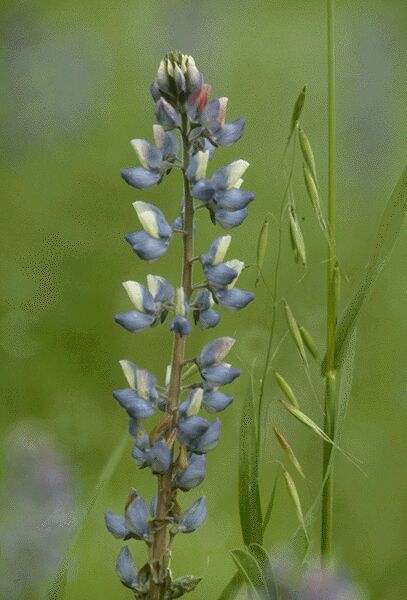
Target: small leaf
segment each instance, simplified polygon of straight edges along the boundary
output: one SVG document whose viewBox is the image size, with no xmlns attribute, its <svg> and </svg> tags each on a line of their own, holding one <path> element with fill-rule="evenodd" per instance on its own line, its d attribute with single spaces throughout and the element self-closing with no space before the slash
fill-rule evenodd
<svg viewBox="0 0 407 600">
<path fill-rule="evenodd" d="M 234 561 L 240 572 L 245 579 L 247 584 L 255 599 L 260 600 L 264 600 L 266 593 L 266 584 L 262 572 L 258 563 L 252 554 L 246 550 L 241 549 L 231 550 L 231 554 Z"/>
<path fill-rule="evenodd" d="M 252 543 L 262 543 L 262 519 L 260 498 L 258 476 L 258 462 L 256 438 L 255 416 L 252 387 L 249 386 L 245 399 L 241 416 L 240 437 L 239 464 L 239 507 L 241 528 L 244 542 L 247 546 Z"/>
<path fill-rule="evenodd" d="M 305 364 L 307 364 L 307 359 L 305 349 L 302 338 L 300 332 L 298 324 L 287 302 L 284 302 L 285 313 L 289 329 L 297 347 L 297 349 L 301 357 Z"/>
<path fill-rule="evenodd" d="M 259 234 L 257 248 L 256 268 L 257 272 L 257 276 L 255 284 L 255 288 L 258 285 L 262 271 L 263 266 L 268 243 L 269 229 L 269 224 L 268 217 L 266 216 Z"/>
<path fill-rule="evenodd" d="M 290 461 L 299 474 L 302 478 L 306 479 L 306 478 L 300 463 L 290 445 L 282 433 L 273 425 L 273 429 L 277 439 L 281 447 L 287 455 Z"/>
<path fill-rule="evenodd" d="M 171 582 L 170 590 L 169 599 L 173 599 L 181 597 L 186 593 L 193 591 L 203 578 L 190 575 L 187 575 L 176 579 Z"/>
<path fill-rule="evenodd" d="M 309 544 L 309 539 L 305 524 L 304 517 L 298 492 L 294 482 L 292 478 L 288 472 L 284 470 L 284 476 L 290 496 L 294 504 L 298 519 L 300 523 L 305 535 Z"/>
</svg>

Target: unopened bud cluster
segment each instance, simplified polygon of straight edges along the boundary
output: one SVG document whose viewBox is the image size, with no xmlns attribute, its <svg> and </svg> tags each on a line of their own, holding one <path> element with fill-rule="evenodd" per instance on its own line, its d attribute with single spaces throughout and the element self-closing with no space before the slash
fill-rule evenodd
<svg viewBox="0 0 407 600">
<path fill-rule="evenodd" d="M 234 343 L 234 338 L 220 337 L 206 344 L 198 356 L 187 361 L 195 366 L 197 379 L 183 391 L 178 384 L 176 414 L 169 406 L 169 397 L 174 387 L 173 373 L 170 365 L 161 386 L 154 375 L 128 360 L 119 361 L 128 385 L 112 394 L 131 420 L 129 430 L 133 440 L 132 455 L 139 468 L 147 468 L 168 486 L 159 486 L 157 495 L 148 504 L 136 490 L 131 491 L 122 514 L 106 513 L 106 526 L 116 538 L 143 540 L 151 550 L 159 528 L 167 527 L 170 541 L 178 533 L 191 533 L 203 524 L 207 511 L 205 498 L 201 497 L 184 511 L 177 501 L 177 491 L 189 491 L 201 484 L 205 477 L 207 452 L 216 446 L 220 435 L 220 419 L 208 420 L 201 413 L 221 413 L 234 399 L 222 389 L 240 376 L 240 371 L 225 360 Z M 211 176 L 207 176 L 208 164 L 218 146 L 229 145 L 241 138 L 244 127 L 243 119 L 225 123 L 227 98 L 210 99 L 211 87 L 205 83 L 192 57 L 174 52 L 162 61 L 151 89 L 157 122 L 153 127 L 154 144 L 140 138 L 130 141 L 142 166 L 123 169 L 122 178 L 136 189 L 146 189 L 158 184 L 175 168 L 182 172 L 185 192 L 181 209 L 169 219 L 153 204 L 138 200 L 133 205 L 143 229 L 125 234 L 125 238 L 140 259 L 154 261 L 166 253 L 174 236 L 193 236 L 193 227 L 188 231 L 185 216 L 188 200 L 193 209 L 202 206 L 208 210 L 213 223 L 227 230 L 241 224 L 248 214 L 248 205 L 254 198 L 253 193 L 240 189 L 248 162 L 238 160 L 215 171 Z M 196 325 L 203 329 L 214 328 L 222 318 L 214 307 L 223 306 L 230 309 L 243 309 L 255 296 L 235 285 L 245 264 L 238 259 L 225 259 L 231 240 L 230 234 L 217 237 L 201 255 L 193 258 L 202 273 L 197 286 L 190 280 L 189 290 L 174 286 L 162 276 L 147 275 L 146 284 L 127 280 L 123 285 L 133 306 L 132 310 L 116 315 L 115 321 L 129 332 L 135 333 L 165 322 L 169 315 L 169 328 L 176 340 L 185 340 Z M 200 580 L 191 575 L 172 580 L 168 556 L 162 557 L 162 564 L 152 564 L 151 551 L 149 561 L 138 571 L 126 545 L 120 552 L 117 562 L 117 570 L 122 583 L 133 591 L 135 598 L 176 598 L 193 589 Z M 164 516 L 156 514 L 164 492 L 171 497 L 164 499 L 168 508 Z M 146 427 L 147 418 L 162 414 L 149 432 Z M 153 586 L 159 586 L 163 594 L 153 596 L 151 591 Z M 170 213 L 179 205 L 175 202 L 169 208 Z"/>
</svg>

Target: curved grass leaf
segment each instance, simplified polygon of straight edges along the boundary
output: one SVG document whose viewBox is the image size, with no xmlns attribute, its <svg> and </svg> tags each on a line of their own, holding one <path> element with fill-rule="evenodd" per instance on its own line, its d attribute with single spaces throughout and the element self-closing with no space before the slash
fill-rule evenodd
<svg viewBox="0 0 407 600">
<path fill-rule="evenodd" d="M 263 532 L 261 507 L 258 476 L 257 438 L 256 433 L 254 404 L 252 386 L 250 385 L 248 389 L 242 410 L 240 432 L 239 467 L 239 510 L 241 527 L 244 543 L 248 546 L 252 543 L 262 543 Z"/>
<path fill-rule="evenodd" d="M 335 366 L 339 367 L 344 361 L 344 349 L 347 341 L 355 326 L 361 310 L 370 292 L 391 254 L 403 225 L 407 209 L 407 165 L 403 171 L 389 199 L 382 215 L 376 238 L 374 250 L 358 289 L 345 310 L 337 328 L 336 343 Z M 326 358 L 322 365 L 323 374 L 326 369 Z"/>
<path fill-rule="evenodd" d="M 239 592 L 244 582 L 244 578 L 240 571 L 237 571 L 226 586 L 218 598 L 218 600 L 234 600 Z"/>
<path fill-rule="evenodd" d="M 86 524 L 86 520 L 101 494 L 105 486 L 107 485 L 114 474 L 128 444 L 129 438 L 127 431 L 125 435 L 120 441 L 107 461 L 102 471 L 90 497 L 84 508 L 80 513 L 77 520 L 78 524 L 65 555 L 60 562 L 59 567 L 57 572 L 50 582 L 48 588 L 42 597 L 45 600 L 63 600 L 65 596 L 67 580 L 67 573 L 70 565 L 72 553 Z"/>
<path fill-rule="evenodd" d="M 270 559 L 265 549 L 260 545 L 256 544 L 252 544 L 249 549 L 250 551 L 256 559 L 259 566 L 263 575 L 264 580 L 266 589 L 266 594 L 265 598 L 269 600 L 277 600 L 278 596 L 278 591 L 276 577 L 275 577 Z"/>
<path fill-rule="evenodd" d="M 257 600 L 265 600 L 266 596 L 266 585 L 262 571 L 255 557 L 249 552 L 243 549 L 236 549 L 231 551 L 232 557 L 239 571 L 245 580 L 251 592 L 252 592 L 251 596 Z"/>
<path fill-rule="evenodd" d="M 272 511 L 273 511 L 278 479 L 276 476 L 274 483 L 269 501 L 264 518 L 263 523 L 263 535 L 270 521 L 272 515 Z"/>
</svg>

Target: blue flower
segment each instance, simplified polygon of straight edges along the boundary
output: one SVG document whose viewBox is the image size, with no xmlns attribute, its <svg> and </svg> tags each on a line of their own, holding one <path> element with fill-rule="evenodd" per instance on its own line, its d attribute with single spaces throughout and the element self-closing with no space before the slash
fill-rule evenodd
<svg viewBox="0 0 407 600">
<path fill-rule="evenodd" d="M 191 324 L 189 322 L 187 317 L 189 310 L 189 306 L 185 299 L 185 294 L 184 289 L 181 287 L 177 289 L 175 297 L 175 311 L 176 315 L 171 324 L 170 330 L 182 336 L 185 336 L 190 334 L 192 330 Z"/>
<path fill-rule="evenodd" d="M 147 451 L 146 456 L 146 461 L 149 466 L 154 474 L 162 474 L 167 473 L 171 465 L 172 458 L 171 451 L 166 442 L 162 439 L 160 439 Z"/>
<path fill-rule="evenodd" d="M 220 412 L 226 409 L 233 401 L 233 397 L 225 394 L 216 389 L 210 388 L 204 391 L 203 398 L 203 404 L 208 412 Z"/>
<path fill-rule="evenodd" d="M 189 533 L 193 532 L 197 529 L 203 524 L 207 517 L 207 505 L 205 497 L 201 497 L 195 502 L 191 506 L 187 511 L 180 516 L 174 529 L 174 533 L 179 532 L 185 533 Z"/>
<path fill-rule="evenodd" d="M 158 393 L 156 389 L 156 381 L 153 375 L 146 370 L 138 368 L 135 364 L 124 360 L 120 363 L 126 378 L 131 388 L 115 390 L 112 395 L 126 411 L 132 419 L 143 419 L 152 416 L 155 412 L 158 399 Z"/>
<path fill-rule="evenodd" d="M 197 359 L 198 365 L 202 368 L 210 366 L 216 364 L 220 363 L 227 355 L 235 343 L 235 339 L 231 337 L 220 337 L 205 345 Z"/>
<path fill-rule="evenodd" d="M 139 201 L 133 203 L 139 219 L 145 231 L 133 232 L 126 234 L 125 238 L 139 258 L 149 261 L 155 260 L 161 256 L 167 251 L 173 231 L 171 227 L 167 222 L 162 212 L 154 205 Z"/>
<path fill-rule="evenodd" d="M 226 112 L 228 100 L 225 96 L 208 102 L 200 113 L 196 116 L 196 120 L 201 126 L 199 134 L 207 138 L 216 146 L 225 146 L 230 145 L 237 141 L 242 136 L 246 122 L 241 118 L 229 123 L 225 123 Z M 199 132 L 194 132 L 195 136 Z"/>
<path fill-rule="evenodd" d="M 205 479 L 206 463 L 206 457 L 203 453 L 202 455 L 191 453 L 189 456 L 186 468 L 178 472 L 174 480 L 174 486 L 184 491 L 187 491 L 199 485 Z"/>
<path fill-rule="evenodd" d="M 169 172 L 177 158 L 179 147 L 178 141 L 175 134 L 166 132 L 161 125 L 155 124 L 153 129 L 155 144 L 150 144 L 146 139 L 134 139 L 130 142 L 137 154 L 142 167 L 130 167 L 123 170 L 121 174 L 123 179 L 130 185 L 139 189 L 143 189 L 148 188 L 160 182 L 165 173 Z"/>
<path fill-rule="evenodd" d="M 233 367 L 228 363 L 222 363 L 214 365 L 201 369 L 201 374 L 204 380 L 208 382 L 217 386 L 225 385 L 233 382 L 236 378 L 240 376 L 241 370 Z"/>
<path fill-rule="evenodd" d="M 131 554 L 129 548 L 126 546 L 120 550 L 116 563 L 116 570 L 119 577 L 123 585 L 131 589 L 136 589 L 138 581 L 138 573 L 136 568 Z"/>
<path fill-rule="evenodd" d="M 105 515 L 105 523 L 108 530 L 112 535 L 118 539 L 126 539 L 130 533 L 126 526 L 124 518 L 120 516 L 115 514 L 111 511 L 107 511 Z"/>
<path fill-rule="evenodd" d="M 217 326 L 220 320 L 220 315 L 216 311 L 212 309 L 214 302 L 211 292 L 206 289 L 199 292 L 193 304 L 194 308 L 194 317 L 195 323 L 199 325 L 203 329 L 211 328 Z"/>
<path fill-rule="evenodd" d="M 147 275 L 147 288 L 135 281 L 127 281 L 122 284 L 130 299 L 137 310 L 121 313 L 115 316 L 115 321 L 129 331 L 134 333 L 153 326 L 160 317 L 162 323 L 167 316 L 168 308 L 173 305 L 174 291 L 171 285 L 163 278 L 159 276 Z"/>
<path fill-rule="evenodd" d="M 227 229 L 240 225 L 248 215 L 247 205 L 254 199 L 254 194 L 240 189 L 242 182 L 242 176 L 249 165 L 245 160 L 238 160 L 216 171 L 213 175 L 211 179 L 202 179 L 196 182 L 192 189 L 192 193 L 193 197 L 203 202 L 209 210 L 212 220 Z"/>
<path fill-rule="evenodd" d="M 133 491 L 130 496 L 130 500 L 127 504 L 125 512 L 125 523 L 132 537 L 139 539 L 149 540 L 150 533 L 149 528 L 149 518 L 150 520 L 149 510 L 143 498 L 135 491 Z"/>
</svg>

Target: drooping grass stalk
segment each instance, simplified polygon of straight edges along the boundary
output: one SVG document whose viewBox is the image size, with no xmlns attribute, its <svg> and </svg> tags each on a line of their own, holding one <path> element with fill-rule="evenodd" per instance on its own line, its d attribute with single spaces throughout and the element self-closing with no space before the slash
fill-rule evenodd
<svg viewBox="0 0 407 600">
<path fill-rule="evenodd" d="M 282 254 L 283 230 L 283 219 L 286 208 L 287 195 L 288 195 L 294 170 L 295 156 L 295 137 L 293 143 L 293 154 L 290 169 L 279 210 L 277 238 L 277 246 L 273 281 L 271 295 L 272 293 L 272 304 L 271 319 L 266 351 L 266 355 L 260 382 L 260 388 L 258 400 L 258 433 L 257 437 L 258 441 L 258 454 L 260 450 L 261 436 L 262 412 L 265 387 L 267 376 L 272 360 L 273 355 L 272 352 L 277 314 L 279 287 L 280 266 Z M 284 163 L 286 155 L 289 148 L 289 144 L 292 138 L 290 136 L 284 152 L 283 161 Z"/>
<path fill-rule="evenodd" d="M 334 0 L 327 0 L 327 48 L 328 70 L 328 237 L 329 235 L 327 270 L 327 301 L 326 324 L 327 346 L 327 366 L 325 378 L 325 405 L 324 432 L 333 440 L 335 431 L 336 378 L 335 359 L 335 342 L 338 298 L 336 280 L 338 276 L 337 267 L 336 242 L 336 143 L 335 120 L 335 75 Z M 323 565 L 329 565 L 332 558 L 334 482 L 332 468 L 323 489 L 322 506 L 321 539 L 321 552 Z M 331 444 L 325 442 L 323 452 L 323 477 L 328 466 L 332 449 Z"/>
<path fill-rule="evenodd" d="M 183 153 L 183 185 L 184 207 L 183 256 L 181 284 L 185 293 L 185 299 L 188 304 L 192 292 L 193 252 L 194 244 L 193 235 L 194 207 L 191 194 L 190 183 L 186 174 L 189 165 L 190 155 L 190 145 L 188 137 L 189 129 L 187 116 L 185 111 L 182 115 L 181 133 Z M 167 517 L 171 510 L 171 506 L 174 501 L 174 495 L 172 484 L 174 461 L 172 461 L 173 467 L 166 473 L 158 477 L 157 486 L 157 521 L 158 525 L 153 534 L 153 539 L 151 547 L 151 560 L 153 565 L 162 565 L 169 561 L 166 555 L 169 551 L 168 528 L 168 522 Z M 171 365 L 171 375 L 166 410 L 170 420 L 170 426 L 166 441 L 177 426 L 178 409 L 181 386 L 181 380 L 182 370 L 185 359 L 185 345 L 186 337 L 175 332 L 174 338 Z M 150 600 L 160 600 L 164 595 L 166 582 L 162 580 L 155 581 L 151 577 L 150 588 Z"/>
</svg>

